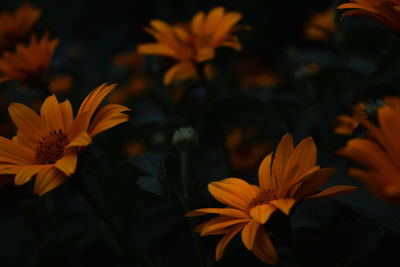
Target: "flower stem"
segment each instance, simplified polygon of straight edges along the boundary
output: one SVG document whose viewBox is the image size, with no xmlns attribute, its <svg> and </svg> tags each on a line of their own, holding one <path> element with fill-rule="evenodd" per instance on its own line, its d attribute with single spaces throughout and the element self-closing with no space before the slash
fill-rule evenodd
<svg viewBox="0 0 400 267">
<path fill-rule="evenodd" d="M 143 266 L 152 266 L 148 259 L 131 246 L 129 241 L 114 222 L 111 217 L 107 210 L 97 201 L 87 186 L 84 182 L 80 177 L 75 176 L 70 179 L 75 188 L 79 191 L 84 198 L 90 205 L 107 226 L 110 230 L 112 234 L 121 247 L 131 259 L 132 261 L 140 263 Z"/>
</svg>

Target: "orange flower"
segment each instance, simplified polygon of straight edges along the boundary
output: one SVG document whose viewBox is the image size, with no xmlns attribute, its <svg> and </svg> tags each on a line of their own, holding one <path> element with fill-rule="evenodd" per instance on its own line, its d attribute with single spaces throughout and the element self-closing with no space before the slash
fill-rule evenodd
<svg viewBox="0 0 400 267">
<path fill-rule="evenodd" d="M 191 77 L 197 77 L 196 63 L 203 62 L 214 58 L 216 48 L 222 46 L 227 46 L 240 51 L 241 46 L 236 36 L 231 35 L 237 28 L 233 27 L 241 19 L 242 15 L 237 12 L 226 12 L 223 7 L 215 7 L 206 15 L 202 12 L 197 13 L 191 20 L 190 25 L 182 24 L 172 26 L 160 20 L 152 20 L 149 24 L 153 27 L 144 29 L 153 36 L 157 41 L 157 43 L 151 44 L 143 44 L 138 46 L 138 53 L 145 54 L 159 55 L 173 58 L 180 61 L 167 71 L 164 77 L 164 83 L 168 85 L 172 82 L 177 81 Z"/>
<path fill-rule="evenodd" d="M 400 203 L 400 143 L 399 139 L 400 131 L 400 98 L 396 97 L 386 97 L 385 101 L 387 105 L 378 108 L 377 115 L 379 123 L 379 127 L 370 122 L 365 118 L 358 118 L 361 124 L 368 129 L 369 133 L 365 138 L 355 138 L 350 140 L 345 147 L 339 150 L 338 154 L 348 157 L 355 161 L 364 167 L 363 169 L 353 167 L 348 170 L 349 175 L 356 177 L 362 180 L 369 189 L 380 198 L 389 202 Z"/>
<path fill-rule="evenodd" d="M 146 151 L 146 145 L 144 142 L 136 140 L 132 140 L 125 144 L 124 151 L 124 153 L 125 155 L 130 157 L 142 154 Z"/>
<path fill-rule="evenodd" d="M 336 123 L 337 123 L 337 125 L 334 130 L 336 134 L 345 135 L 350 136 L 357 127 L 358 127 L 359 123 L 358 119 L 359 117 L 366 118 L 367 116 L 365 112 L 366 106 L 365 102 L 360 102 L 353 106 L 353 112 L 352 116 L 344 115 L 338 115 Z"/>
<path fill-rule="evenodd" d="M 36 176 L 33 192 L 41 196 L 58 186 L 74 173 L 76 169 L 78 153 L 92 142 L 93 137 L 106 130 L 128 120 L 129 116 L 123 112 L 130 110 L 124 106 L 112 104 L 107 105 L 100 109 L 92 120 L 92 118 L 101 101 L 117 86 L 103 84 L 91 92 L 80 106 L 77 116 L 73 119 L 73 112 L 69 100 L 59 103 L 55 95 L 47 97 L 42 105 L 39 116 L 32 110 L 23 104 L 13 103 L 9 106 L 9 114 L 18 129 L 17 135 L 10 140 L 0 136 L 0 174 L 10 174 L 15 175 L 14 181 L 15 185 L 21 185 L 26 183 Z"/>
<path fill-rule="evenodd" d="M 129 52 L 127 53 L 122 53 L 118 54 L 113 57 L 113 64 L 119 67 L 127 69 L 133 69 L 133 70 L 137 69 L 142 65 L 143 61 L 143 56 L 138 54 L 135 52 Z"/>
<path fill-rule="evenodd" d="M 366 17 L 377 21 L 394 30 L 395 31 L 400 32 L 400 0 L 352 0 L 351 3 L 346 3 L 339 6 L 338 5 L 338 9 L 350 9 L 352 10 L 345 11 L 342 15 L 342 17 L 347 16 L 357 16 Z"/>
<path fill-rule="evenodd" d="M 0 60 L 0 83 L 10 80 L 18 80 L 25 81 L 33 78 L 37 78 L 42 73 L 48 69 L 55 49 L 58 43 L 58 39 L 49 40 L 49 34 L 46 32 L 39 42 L 37 40 L 35 35 L 31 35 L 31 40 L 29 46 L 26 46 L 22 44 L 17 45 L 15 53 L 5 52 Z"/>
<path fill-rule="evenodd" d="M 29 4 L 26 3 L 20 7 L 11 14 L 5 11 L 0 14 L 0 56 L 2 52 L 11 48 L 25 36 L 39 17 L 41 13 L 39 9 L 33 7 Z"/>
<path fill-rule="evenodd" d="M 293 205 L 305 199 L 322 198 L 332 197 L 352 192 L 358 188 L 351 186 L 333 186 L 319 193 L 313 195 L 328 179 L 332 174 L 334 170 L 330 168 L 321 169 L 316 165 L 316 147 L 311 137 L 304 139 L 294 149 L 291 134 L 286 134 L 279 143 L 273 160 L 272 152 L 264 159 L 259 168 L 259 186 L 249 184 L 240 178 L 228 178 L 221 181 L 209 183 L 208 188 L 213 197 L 223 204 L 228 206 L 224 208 L 212 208 L 198 209 L 187 214 L 186 216 L 199 216 L 209 214 L 218 214 L 220 215 L 197 226 L 196 230 L 201 236 L 210 235 L 224 235 L 216 247 L 216 261 L 221 258 L 229 241 L 241 231 L 242 243 L 263 262 L 273 264 L 277 262 L 278 258 L 275 250 L 265 230 L 264 225 L 273 213 L 279 210 L 289 216 Z"/>
<path fill-rule="evenodd" d="M 319 13 L 314 14 L 305 24 L 305 36 L 308 40 L 315 41 L 327 41 L 330 37 L 330 35 L 334 32 L 335 28 L 334 20 L 335 18 L 335 10 L 332 8 L 328 8 L 326 11 Z"/>
<path fill-rule="evenodd" d="M 49 85 L 50 92 L 55 93 L 65 93 L 69 91 L 73 85 L 73 79 L 71 76 L 67 75 L 56 75 L 50 80 Z"/>
</svg>

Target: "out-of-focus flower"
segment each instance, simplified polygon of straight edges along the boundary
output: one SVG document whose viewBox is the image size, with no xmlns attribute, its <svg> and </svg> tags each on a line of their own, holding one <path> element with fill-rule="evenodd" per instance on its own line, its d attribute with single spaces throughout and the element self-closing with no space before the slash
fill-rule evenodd
<svg viewBox="0 0 400 267">
<path fill-rule="evenodd" d="M 144 153 L 146 150 L 146 145 L 144 142 L 136 140 L 132 140 L 134 141 L 130 141 L 124 145 L 124 154 L 130 157 L 138 155 Z"/>
<path fill-rule="evenodd" d="M 149 23 L 153 28 L 145 28 L 157 41 L 157 43 L 149 44 L 143 44 L 138 46 L 138 54 L 144 54 L 159 55 L 173 58 L 179 61 L 166 72 L 164 76 L 164 83 L 168 85 L 172 82 L 177 81 L 191 77 L 197 77 L 197 63 L 203 62 L 214 58 L 215 54 L 215 48 L 223 46 L 231 47 L 236 50 L 240 50 L 241 46 L 236 36 L 232 35 L 233 32 L 239 29 L 235 24 L 240 20 L 242 16 L 239 12 L 225 12 L 224 7 L 215 7 L 207 15 L 202 12 L 197 13 L 192 19 L 189 25 L 183 24 L 170 25 L 160 20 L 153 20 Z"/>
<path fill-rule="evenodd" d="M 0 82 L 4 82 L 10 80 L 18 80 L 25 81 L 39 77 L 42 73 L 48 69 L 52 59 L 54 51 L 58 43 L 58 39 L 49 40 L 49 34 L 46 33 L 38 42 L 35 35 L 32 35 L 29 46 L 26 46 L 22 44 L 18 44 L 15 53 L 6 51 L 0 59 Z"/>
<path fill-rule="evenodd" d="M 336 8 L 341 9 L 351 9 L 346 11 L 342 15 L 342 17 L 347 16 L 359 16 L 369 18 L 377 21 L 394 30 L 395 31 L 400 32 L 400 0 L 351 0 L 350 3 L 346 3 L 341 5 Z"/>
<path fill-rule="evenodd" d="M 117 66 L 122 68 L 135 70 L 139 68 L 142 65 L 143 61 L 143 56 L 135 52 L 129 52 L 127 53 L 122 53 L 118 54 L 113 57 L 113 64 Z"/>
<path fill-rule="evenodd" d="M 358 121 L 369 131 L 369 134 L 362 138 L 355 138 L 348 141 L 346 146 L 337 152 L 338 154 L 348 157 L 360 164 L 363 168 L 352 167 L 348 171 L 349 175 L 361 179 L 370 190 L 380 198 L 389 202 L 400 203 L 400 141 L 399 137 L 400 133 L 400 98 L 396 97 L 386 97 L 385 100 L 386 105 L 378 108 L 377 114 L 379 126 L 377 126 L 363 117 L 357 117 Z"/>
<path fill-rule="evenodd" d="M 50 92 L 55 93 L 65 93 L 69 91 L 72 88 L 73 84 L 73 79 L 71 76 L 67 75 L 57 75 L 52 78 L 49 83 L 49 88 Z"/>
<path fill-rule="evenodd" d="M 104 84 L 91 92 L 81 104 L 77 116 L 73 119 L 73 111 L 69 100 L 59 103 L 55 95 L 50 96 L 45 99 L 40 111 L 40 116 L 25 105 L 18 103 L 12 103 L 9 107 L 9 114 L 18 129 L 17 135 L 10 140 L 0 136 L 0 174 L 10 174 L 15 175 L 14 181 L 15 185 L 21 185 L 26 183 L 36 176 L 33 192 L 41 196 L 58 186 L 76 171 L 78 153 L 91 143 L 94 136 L 110 128 L 127 121 L 129 116 L 123 112 L 130 110 L 124 106 L 112 104 L 107 105 L 100 109 L 94 117 L 93 116 L 102 100 L 117 86 Z"/>
<path fill-rule="evenodd" d="M 326 11 L 312 15 L 311 17 L 305 24 L 304 34 L 307 39 L 313 41 L 328 41 L 331 35 L 335 30 L 335 22 L 334 24 L 335 16 L 335 10 L 332 8 L 328 8 Z"/>
<path fill-rule="evenodd" d="M 235 62 L 234 67 L 235 71 L 243 89 L 248 90 L 254 87 L 274 87 L 278 85 L 280 81 L 279 77 L 271 71 L 261 65 L 263 64 L 257 59 L 251 58 L 243 61 Z"/>
<path fill-rule="evenodd" d="M 294 149 L 291 135 L 286 134 L 279 143 L 273 160 L 272 152 L 264 159 L 259 168 L 259 186 L 249 184 L 240 178 L 229 178 L 219 181 L 209 183 L 208 189 L 212 196 L 227 207 L 223 208 L 210 208 L 198 209 L 187 214 L 186 216 L 199 216 L 209 214 L 217 214 L 220 215 L 197 226 L 196 230 L 201 236 L 210 235 L 224 235 L 216 247 L 216 261 L 221 258 L 230 240 L 241 231 L 242 241 L 246 248 L 254 253 L 263 262 L 273 264 L 278 261 L 278 256 L 265 230 L 264 225 L 273 213 L 279 210 L 285 215 L 289 215 L 293 205 L 305 199 L 322 198 L 332 197 L 352 192 L 358 188 L 351 186 L 333 186 L 319 193 L 313 194 L 324 185 L 335 170 L 328 168 L 321 169 L 316 164 L 317 150 L 311 137 L 304 139 Z"/>
<path fill-rule="evenodd" d="M 131 78 L 128 88 L 129 94 L 133 97 L 137 97 L 141 95 L 150 87 L 151 83 L 150 79 L 148 77 L 141 75 L 136 75 Z"/>
<path fill-rule="evenodd" d="M 12 13 L 9 13 L 3 10 L 0 14 L 0 56 L 3 51 L 10 49 L 25 36 L 40 16 L 40 10 L 34 7 L 27 3 L 26 3 L 20 7 Z"/>
<path fill-rule="evenodd" d="M 350 136 L 353 132 L 358 126 L 359 125 L 359 121 L 358 119 L 359 117 L 363 118 L 367 118 L 366 111 L 365 113 L 366 106 L 365 102 L 360 102 L 353 106 L 353 112 L 352 116 L 344 115 L 345 114 L 338 115 L 336 122 L 335 133 L 337 134 Z"/>
</svg>

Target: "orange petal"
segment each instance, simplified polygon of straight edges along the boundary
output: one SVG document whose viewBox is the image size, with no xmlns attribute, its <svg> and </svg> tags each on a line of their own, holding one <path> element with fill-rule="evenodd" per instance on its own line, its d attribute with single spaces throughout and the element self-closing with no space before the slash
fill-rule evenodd
<svg viewBox="0 0 400 267">
<path fill-rule="evenodd" d="M 191 31 L 197 35 L 202 33 L 204 29 L 204 12 L 200 11 L 202 12 L 199 12 L 192 18 L 191 23 Z"/>
<path fill-rule="evenodd" d="M 164 44 L 161 44 L 157 43 L 155 44 L 143 44 L 138 46 L 137 49 L 138 54 L 153 55 L 159 55 L 171 57 L 175 58 L 176 54 L 175 50 L 170 47 L 169 47 Z"/>
<path fill-rule="evenodd" d="M 259 223 L 261 224 L 265 224 L 268 220 L 272 214 L 276 209 L 276 207 L 272 205 L 266 204 L 261 204 L 263 205 L 258 205 L 251 209 L 250 212 L 251 217 Z"/>
<path fill-rule="evenodd" d="M 40 196 L 44 195 L 44 194 L 58 186 L 63 182 L 64 182 L 67 177 L 64 173 L 55 168 L 51 167 L 42 170 L 37 174 L 34 187 L 34 193 L 39 195 Z"/>
<path fill-rule="evenodd" d="M 286 166 L 291 154 L 293 153 L 294 149 L 293 145 L 292 136 L 289 134 L 285 134 L 282 138 L 278 145 L 275 153 L 275 157 L 272 164 L 272 185 L 280 187 L 283 181 L 283 177 Z"/>
<path fill-rule="evenodd" d="M 245 218 L 250 219 L 250 218 L 244 211 L 236 209 L 230 208 L 205 208 L 201 209 L 198 209 L 194 211 L 190 212 L 185 215 L 185 217 L 189 217 L 200 216 L 212 213 L 217 214 L 224 215 L 236 218 Z"/>
<path fill-rule="evenodd" d="M 246 225 L 244 224 L 239 224 L 239 225 L 232 227 L 224 236 L 218 243 L 216 249 L 216 261 L 219 261 L 222 257 L 226 249 L 227 244 L 228 244 L 233 237 Z"/>
<path fill-rule="evenodd" d="M 293 198 L 294 198 L 298 201 L 303 199 L 308 196 L 312 194 L 324 185 L 332 174 L 333 174 L 334 170 L 333 168 L 325 168 L 315 172 L 312 176 L 302 183 L 301 185 L 297 190 Z"/>
<path fill-rule="evenodd" d="M 41 107 L 40 114 L 41 118 L 47 123 L 48 128 L 52 131 L 65 130 L 64 120 L 62 111 L 59 103 L 55 95 L 53 93 L 53 95 L 46 98 Z"/>
<path fill-rule="evenodd" d="M 16 173 L 15 179 L 14 181 L 15 185 L 22 185 L 26 183 L 31 180 L 32 176 L 36 175 L 39 171 L 43 169 L 43 166 L 39 165 L 27 165 L 29 166 L 25 166 L 21 167 L 17 174 Z"/>
<path fill-rule="evenodd" d="M 31 136 L 35 140 L 41 140 L 42 137 L 48 135 L 49 132 L 45 123 L 33 110 L 22 104 L 18 103 L 11 103 L 8 109 L 11 118 L 19 130 L 24 133 Z"/>
<path fill-rule="evenodd" d="M 212 43 L 214 47 L 217 46 L 220 41 L 224 39 L 227 34 L 232 30 L 232 26 L 238 22 L 242 17 L 241 13 L 237 12 L 228 12 L 224 17 L 222 23 L 218 26 L 213 35 L 213 38 Z"/>
<path fill-rule="evenodd" d="M 62 158 L 57 161 L 54 166 L 59 170 L 63 172 L 66 176 L 70 176 L 75 172 L 77 164 L 77 154 L 74 152 L 70 151 L 70 152 L 65 154 Z"/>
<path fill-rule="evenodd" d="M 196 54 L 196 61 L 199 62 L 203 62 L 214 58 L 215 56 L 215 52 L 213 48 L 208 46 L 204 46 L 197 49 Z"/>
<path fill-rule="evenodd" d="M 92 143 L 92 139 L 86 131 L 79 133 L 65 148 L 80 147 L 85 147 Z"/>
<path fill-rule="evenodd" d="M 296 201 L 295 199 L 291 198 L 279 198 L 281 199 L 277 199 L 270 202 L 270 204 L 274 206 L 280 210 L 285 214 L 289 216 L 291 208 L 292 208 Z"/>
<path fill-rule="evenodd" d="M 264 228 L 265 227 L 259 227 L 254 244 L 253 245 L 252 251 L 258 258 L 259 259 L 265 263 L 270 264 L 276 264 L 278 260 L 278 257 L 274 247 Z"/>
<path fill-rule="evenodd" d="M 89 124 L 91 117 L 88 115 L 90 115 L 88 112 L 84 112 L 84 113 L 79 114 L 73 121 L 70 128 L 69 128 L 67 136 L 70 143 L 75 137 L 76 137 L 83 132 L 87 132 Z"/>
<path fill-rule="evenodd" d="M 35 159 L 35 155 L 34 151 L 28 148 L 18 144 L 6 138 L 2 137 L 0 137 L 0 166 L 5 163 L 8 163 L 20 165 L 30 165 L 35 164 L 36 160 Z"/>
<path fill-rule="evenodd" d="M 286 180 L 295 178 L 301 176 L 305 173 L 311 169 L 316 166 L 317 153 L 317 149 L 315 144 L 312 138 L 309 137 L 304 139 L 298 144 L 293 152 L 289 158 L 284 176 Z M 292 168 L 296 168 L 296 171 L 291 178 L 287 176 Z"/>
<path fill-rule="evenodd" d="M 218 182 L 213 182 L 209 183 L 208 188 L 209 191 L 214 198 L 220 202 L 229 206 L 241 209 L 246 210 L 248 205 L 252 199 L 256 197 L 256 192 L 253 187 L 243 180 L 236 178 L 228 178 Z"/>
<path fill-rule="evenodd" d="M 130 111 L 130 109 L 124 106 L 116 104 L 109 104 L 100 109 L 97 113 L 93 120 L 89 129 L 89 132 L 92 137 L 100 133 L 121 123 L 129 121 L 129 115 L 122 113 L 123 112 Z"/>
<path fill-rule="evenodd" d="M 165 85 L 168 85 L 174 82 L 186 79 L 190 77 L 195 77 L 196 75 L 196 68 L 193 63 L 189 62 L 181 62 L 177 64 L 176 64 L 170 68 L 169 69 L 165 74 L 164 77 L 164 81 L 163 81 Z"/>
<path fill-rule="evenodd" d="M 224 16 L 225 10 L 223 7 L 215 7 L 208 13 L 205 19 L 204 26 L 204 34 L 212 34 L 218 26 L 221 19 Z"/>
<path fill-rule="evenodd" d="M 398 138 L 400 134 L 400 124 L 399 126 L 400 118 L 400 114 L 396 112 L 388 106 L 383 106 L 378 109 L 378 118 L 380 126 L 382 130 L 383 135 L 387 144 L 385 147 L 391 156 L 391 159 L 395 162 L 396 166 L 400 164 L 400 143 Z"/>
<path fill-rule="evenodd" d="M 244 223 L 250 221 L 247 219 L 242 219 L 230 218 L 226 216 L 225 217 L 227 218 L 220 222 L 210 223 L 204 226 L 200 229 L 200 236 L 204 236 L 214 234 L 215 231 L 225 230 L 227 228 L 240 223 Z"/>
<path fill-rule="evenodd" d="M 337 185 L 339 186 L 333 186 L 327 189 L 326 189 L 321 192 L 314 195 L 309 196 L 304 199 L 326 198 L 334 197 L 350 193 L 355 191 L 359 188 L 355 186 Z"/>
<path fill-rule="evenodd" d="M 248 250 L 252 250 L 253 246 L 256 236 L 258 229 L 260 225 L 256 220 L 251 220 L 243 229 L 241 234 L 242 240 L 243 243 Z"/>
<path fill-rule="evenodd" d="M 271 173 L 271 169 L 272 153 L 271 153 L 267 156 L 266 156 L 260 165 L 258 173 L 259 179 L 259 183 L 260 187 L 262 190 L 266 190 L 269 188 L 273 187 L 272 182 Z"/>
</svg>

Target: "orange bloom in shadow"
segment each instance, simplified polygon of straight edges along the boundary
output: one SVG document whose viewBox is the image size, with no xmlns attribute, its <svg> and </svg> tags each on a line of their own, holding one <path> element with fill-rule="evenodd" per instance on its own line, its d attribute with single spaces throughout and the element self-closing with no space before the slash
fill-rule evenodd
<svg viewBox="0 0 400 267">
<path fill-rule="evenodd" d="M 367 117 L 366 112 L 365 114 L 366 105 L 364 102 L 360 102 L 354 106 L 353 107 L 353 112 L 352 116 L 344 115 L 345 114 L 339 115 L 337 116 L 336 125 L 334 132 L 337 134 L 350 136 L 353 132 L 357 127 L 358 127 L 359 123 L 358 117 L 365 118 Z"/>
<path fill-rule="evenodd" d="M 342 13 L 342 17 L 347 16 L 359 16 L 369 18 L 377 21 L 394 30 L 395 31 L 400 32 L 400 0 L 354 0 L 350 3 L 346 3 L 339 6 L 338 5 L 338 9 L 351 9 Z"/>
<path fill-rule="evenodd" d="M 73 115 L 73 111 L 69 100 L 59 103 L 55 95 L 50 96 L 45 99 L 40 111 L 40 116 L 25 105 L 18 103 L 12 103 L 8 109 L 11 118 L 18 129 L 17 135 L 10 140 L 0 136 L 0 174 L 10 174 L 15 175 L 14 181 L 15 185 L 21 185 L 26 183 L 36 175 L 34 187 L 34 192 L 40 196 L 60 185 L 76 171 L 78 153 L 91 143 L 94 136 L 110 128 L 127 121 L 129 116 L 123 112 L 130 110 L 124 106 L 112 104 L 107 105 L 100 109 L 93 118 L 94 113 L 102 101 L 117 85 L 103 84 L 91 92 L 82 103 L 75 119 Z"/>
<path fill-rule="evenodd" d="M 208 189 L 212 196 L 227 207 L 223 208 L 210 208 L 198 209 L 185 215 L 188 216 L 199 216 L 209 214 L 218 214 L 220 215 L 197 226 L 196 230 L 201 236 L 210 235 L 224 235 L 216 247 L 216 261 L 221 258 L 230 240 L 241 231 L 242 241 L 246 248 L 251 251 L 263 262 L 273 264 L 278 261 L 278 256 L 266 232 L 264 225 L 273 213 L 278 210 L 289 216 L 293 205 L 305 199 L 322 198 L 332 197 L 352 192 L 358 188 L 351 186 L 333 186 L 319 193 L 313 194 L 324 185 L 332 174 L 334 170 L 330 168 L 321 169 L 316 163 L 317 152 L 316 147 L 311 137 L 304 139 L 294 148 L 291 135 L 287 133 L 279 143 L 273 160 L 273 153 L 269 154 L 260 165 L 258 175 L 259 185 L 251 185 L 239 178 L 228 178 L 221 181 L 209 183 Z"/>
<path fill-rule="evenodd" d="M 40 10 L 31 6 L 31 5 L 26 3 L 17 9 L 14 13 L 10 13 L 3 11 L 0 15 L 0 56 L 2 52 L 11 48 L 25 36 L 40 16 Z"/>
<path fill-rule="evenodd" d="M 387 105 L 378 108 L 377 114 L 379 125 L 378 127 L 365 118 L 358 118 L 361 124 L 368 129 L 369 133 L 365 138 L 356 138 L 349 140 L 346 146 L 337 152 L 338 154 L 348 157 L 363 166 L 364 168 L 351 167 L 348 171 L 349 175 L 361 179 L 370 190 L 380 198 L 389 202 L 400 203 L 400 142 L 399 138 L 400 134 L 400 98 L 396 97 L 386 97 L 385 101 Z"/>
<path fill-rule="evenodd" d="M 304 32 L 305 36 L 308 40 L 315 41 L 328 41 L 331 35 L 335 29 L 335 25 L 334 21 L 335 17 L 335 11 L 332 7 L 323 12 L 314 14 L 305 24 L 305 28 Z"/>
<path fill-rule="evenodd" d="M 116 54 L 113 58 L 113 64 L 119 67 L 127 69 L 132 69 L 134 70 L 140 68 L 143 62 L 143 56 L 134 52 L 127 52 L 129 53 L 124 53 Z"/>
<path fill-rule="evenodd" d="M 10 80 L 16 80 L 27 81 L 27 80 L 39 77 L 42 73 L 48 69 L 55 49 L 58 43 L 58 39 L 49 40 L 49 34 L 46 33 L 38 42 L 35 35 L 32 35 L 29 46 L 26 46 L 22 44 L 17 45 L 15 53 L 9 52 L 5 52 L 0 60 L 0 83 Z"/>
<path fill-rule="evenodd" d="M 159 20 L 152 20 L 150 24 L 152 28 L 145 28 L 145 30 L 153 36 L 157 41 L 157 43 L 139 45 L 137 50 L 139 54 L 159 55 L 173 58 L 180 61 L 169 69 L 164 76 L 164 83 L 167 85 L 173 82 L 188 78 L 197 76 L 197 70 L 196 63 L 204 62 L 215 57 L 215 48 L 223 46 L 231 47 L 236 50 L 240 50 L 241 46 L 236 36 L 231 35 L 236 30 L 235 25 L 243 16 L 237 12 L 225 12 L 224 7 L 215 7 L 206 15 L 203 11 L 196 14 L 188 25 L 184 24 L 171 25 Z"/>
</svg>

